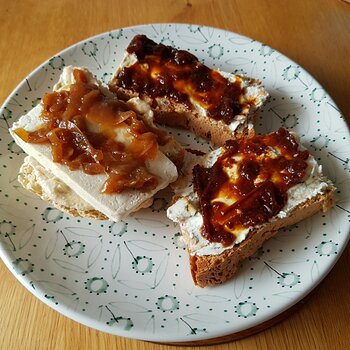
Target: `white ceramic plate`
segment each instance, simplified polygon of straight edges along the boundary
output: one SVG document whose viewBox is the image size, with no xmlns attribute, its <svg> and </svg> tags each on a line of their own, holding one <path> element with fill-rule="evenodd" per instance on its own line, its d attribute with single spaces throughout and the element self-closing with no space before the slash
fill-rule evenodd
<svg viewBox="0 0 350 350">
<path fill-rule="evenodd" d="M 234 33 L 202 26 L 181 24 L 155 24 L 121 29 L 90 38 L 67 49 L 41 65 L 19 85 L 5 103 L 0 114 L 0 170 L 0 222 L 1 256 L 6 265 L 24 286 L 52 308 L 81 323 L 106 332 L 126 337 L 167 342 L 202 340 L 238 332 L 255 326 L 279 314 L 303 298 L 327 275 L 347 243 L 349 233 L 350 183 L 348 151 L 350 147 L 349 131 L 341 113 L 323 88 L 301 67 L 280 53 L 261 43 Z M 143 32 L 155 41 L 191 51 L 208 65 L 232 72 L 237 72 L 261 79 L 272 97 L 264 107 L 256 124 L 258 132 L 269 132 L 283 126 L 300 134 L 303 143 L 323 165 L 325 173 L 334 181 L 339 190 L 337 206 L 325 215 L 320 214 L 282 231 L 272 239 L 253 257 L 245 262 L 236 277 L 229 282 L 216 287 L 202 289 L 194 286 L 190 276 L 187 253 L 179 244 L 179 228 L 166 218 L 165 212 L 167 192 L 160 193 L 151 208 L 140 211 L 123 223 L 79 219 L 66 215 L 21 188 L 16 179 L 24 154 L 13 142 L 7 128 L 19 117 L 36 105 L 44 93 L 51 90 L 65 65 L 87 66 L 98 78 L 107 83 L 118 66 L 125 48 L 134 35 Z M 208 149 L 208 144 L 187 132 L 175 132 L 183 143 Z"/>
</svg>

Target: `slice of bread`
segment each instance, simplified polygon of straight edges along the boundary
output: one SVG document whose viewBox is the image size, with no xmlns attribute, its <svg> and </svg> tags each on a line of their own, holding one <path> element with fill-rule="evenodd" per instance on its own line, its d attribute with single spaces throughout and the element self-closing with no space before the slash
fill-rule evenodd
<svg viewBox="0 0 350 350">
<path fill-rule="evenodd" d="M 149 104 L 155 113 L 155 119 L 157 123 L 173 126 L 183 127 L 190 130 L 199 136 L 206 137 L 213 143 L 220 146 L 230 139 L 254 135 L 253 121 L 254 113 L 264 102 L 269 95 L 266 91 L 259 80 L 211 69 L 202 64 L 197 58 L 188 52 L 153 42 L 144 35 L 136 35 L 127 49 L 123 60 L 114 76 L 109 83 L 109 89 L 125 100 L 134 97 L 138 97 Z"/>
<path fill-rule="evenodd" d="M 23 130 L 30 132 L 38 129 L 43 123 L 40 117 L 43 108 L 41 103 L 32 110 L 15 122 L 9 131 L 18 145 L 38 163 L 27 161 L 21 170 L 20 181 L 24 186 L 59 208 L 72 214 L 103 219 L 107 218 L 114 221 L 119 221 L 124 219 L 131 213 L 143 207 L 151 205 L 154 194 L 167 186 L 177 178 L 177 169 L 173 162 L 158 149 L 154 157 L 146 160 L 145 167 L 157 180 L 156 186 L 149 190 L 126 189 L 118 193 L 101 193 L 101 189 L 107 178 L 107 173 L 101 173 L 94 175 L 90 175 L 79 169 L 72 171 L 64 164 L 53 162 L 50 144 L 26 142 L 16 131 Z M 54 88 L 57 91 L 69 90 L 74 81 L 73 70 L 82 70 L 92 84 L 98 86 L 103 94 L 109 94 L 115 98 L 109 91 L 98 83 L 86 69 L 81 68 L 65 67 L 59 81 Z M 124 142 L 124 138 L 129 138 L 128 127 L 122 127 L 118 123 L 118 128 L 114 130 L 119 142 Z M 61 192 L 62 188 L 64 182 L 66 192 L 73 191 L 72 197 L 76 197 L 76 201 L 65 202 Z M 43 184 L 49 179 L 54 188 L 48 189 Z M 162 137 L 164 147 L 168 142 L 172 142 L 170 138 Z M 89 206 L 81 205 L 81 197 L 85 203 Z M 179 148 L 179 152 L 183 154 L 183 150 Z"/>
<path fill-rule="evenodd" d="M 278 158 L 283 147 L 278 145 L 273 147 L 268 146 L 262 156 L 257 147 L 257 153 L 251 148 L 242 159 L 240 152 L 234 153 L 227 158 L 230 165 L 225 171 L 233 194 L 229 191 L 223 192 L 221 187 L 217 195 L 204 205 L 211 207 L 209 222 L 214 222 L 212 217 L 218 213 L 212 208 L 220 201 L 228 204 L 223 206 L 222 213 L 233 212 L 232 217 L 227 218 L 223 225 L 216 229 L 214 238 L 207 235 L 208 229 L 206 225 L 207 220 L 201 204 L 201 195 L 197 187 L 193 185 L 192 169 L 199 165 L 204 169 L 210 169 L 209 173 L 213 173 L 218 163 L 227 153 L 227 148 L 220 148 L 201 157 L 187 154 L 185 164 L 188 164 L 187 172 L 171 185 L 175 188 L 175 194 L 172 205 L 168 209 L 167 214 L 170 219 L 179 224 L 183 239 L 187 247 L 190 259 L 190 266 L 193 279 L 196 285 L 203 287 L 218 284 L 226 281 L 234 275 L 244 259 L 253 255 L 263 244 L 266 240 L 272 237 L 283 227 L 294 224 L 321 211 L 324 212 L 333 206 L 335 189 L 331 182 L 323 176 L 321 169 L 311 155 L 305 160 L 306 156 L 305 150 L 298 144 L 298 153 L 301 160 L 293 158 L 295 169 L 301 169 L 303 160 L 305 162 L 304 173 L 302 181 L 295 184 L 281 194 L 286 196 L 279 210 L 266 220 L 255 224 L 231 224 L 229 220 L 236 220 L 234 215 L 241 216 L 244 223 L 244 216 L 255 206 L 246 206 L 242 203 L 252 197 L 254 192 L 266 183 L 271 181 L 278 188 L 280 181 L 279 174 L 284 174 L 291 169 L 286 166 L 275 173 L 264 168 L 254 179 L 255 187 L 240 197 L 235 198 L 242 176 L 243 163 L 247 156 L 249 161 L 266 157 Z M 261 214 L 275 210 L 273 205 L 267 207 Z M 263 194 L 259 194 L 258 203 L 262 208 L 267 202 L 260 202 Z M 220 240 L 220 236 L 230 238 L 229 243 Z M 292 180 L 292 171 L 286 175 Z M 294 146 L 298 141 L 293 134 Z M 219 215 L 218 222 L 225 216 Z M 261 163 L 261 167 L 265 165 L 270 163 Z M 232 210 L 237 205 L 238 209 Z"/>
</svg>

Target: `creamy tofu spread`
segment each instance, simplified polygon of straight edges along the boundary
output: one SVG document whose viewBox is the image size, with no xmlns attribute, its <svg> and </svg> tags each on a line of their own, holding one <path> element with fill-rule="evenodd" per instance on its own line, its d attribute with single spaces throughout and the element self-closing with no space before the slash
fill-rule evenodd
<svg viewBox="0 0 350 350">
<path fill-rule="evenodd" d="M 124 192 L 115 194 L 104 194 L 99 191 L 108 176 L 104 174 L 89 175 L 80 170 L 70 171 L 68 167 L 62 164 L 53 162 L 50 147 L 45 144 L 40 144 L 28 143 L 22 140 L 14 131 L 20 127 L 29 132 L 36 130 L 43 124 L 39 117 L 42 110 L 41 104 L 39 104 L 16 122 L 13 125 L 10 132 L 16 142 L 25 152 L 36 160 L 43 167 L 47 169 L 69 187 L 93 208 L 101 212 L 113 221 L 119 221 L 125 218 L 132 212 L 136 210 L 151 198 L 158 191 L 177 179 L 177 171 L 175 166 L 163 153 L 159 151 L 154 159 L 151 159 L 146 162 L 146 167 L 152 171 L 159 179 L 157 188 L 148 192 L 142 192 L 135 190 L 128 190 Z M 73 82 L 73 73 L 74 67 L 65 67 L 59 81 L 55 86 L 56 91 L 69 89 L 69 87 Z M 115 136 L 120 140 L 126 139 L 127 131 L 120 128 Z M 98 84 L 95 80 L 90 73 L 91 83 Z M 102 87 L 107 94 L 108 90 Z M 67 203 L 68 207 L 72 203 Z"/>
</svg>

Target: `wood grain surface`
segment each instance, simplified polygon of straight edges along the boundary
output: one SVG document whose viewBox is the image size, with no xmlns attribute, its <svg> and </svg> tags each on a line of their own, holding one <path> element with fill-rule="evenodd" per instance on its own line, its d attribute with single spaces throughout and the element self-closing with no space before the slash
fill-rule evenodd
<svg viewBox="0 0 350 350">
<path fill-rule="evenodd" d="M 147 23 L 172 22 L 203 24 L 233 31 L 266 43 L 296 61 L 313 75 L 328 91 L 342 111 L 346 119 L 350 122 L 350 4 L 340 0 L 252 0 L 248 1 L 212 0 L 147 0 L 71 1 L 0 0 L 0 100 L 1 104 L 21 80 L 46 59 L 65 48 L 90 36 L 121 27 Z M 185 349 L 185 347 L 150 343 L 108 335 L 81 325 L 57 313 L 38 300 L 22 286 L 1 262 L 0 267 L 0 349 L 110 349 L 143 349 Z M 239 340 L 225 339 L 226 343 L 219 345 L 204 345 L 202 349 L 350 349 L 350 263 L 350 247 L 348 246 L 337 264 L 321 285 L 314 291 L 308 300 L 302 303 L 293 314 L 273 327 L 254 335 Z"/>
</svg>

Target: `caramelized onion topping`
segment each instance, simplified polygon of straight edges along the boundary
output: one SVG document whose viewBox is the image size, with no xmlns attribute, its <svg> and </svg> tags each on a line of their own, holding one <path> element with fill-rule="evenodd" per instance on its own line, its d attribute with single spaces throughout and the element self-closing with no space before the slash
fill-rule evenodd
<svg viewBox="0 0 350 350">
<path fill-rule="evenodd" d="M 207 111 L 209 117 L 214 119 L 221 120 L 228 124 L 230 124 L 235 116 L 239 114 L 244 106 L 240 103 L 239 98 L 243 92 L 240 79 L 237 77 L 236 81 L 231 83 L 218 72 L 207 67 L 198 61 L 197 57 L 186 51 L 180 50 L 161 44 L 157 44 L 143 35 L 137 35 L 133 39 L 127 49 L 128 52 L 137 56 L 138 61 L 132 65 L 121 69 L 117 75 L 117 79 L 112 81 L 110 85 L 111 90 L 118 90 L 118 86 L 127 89 L 138 92 L 141 96 L 146 95 L 154 99 L 157 97 L 165 97 L 186 105 L 190 110 L 192 107 L 191 100 L 195 101 L 203 108 Z"/>
<path fill-rule="evenodd" d="M 308 150 L 300 151 L 294 136 L 285 129 L 281 128 L 276 132 L 263 136 L 257 136 L 237 141 L 228 141 L 225 145 L 225 151 L 210 169 L 198 165 L 193 168 L 194 188 L 199 197 L 200 208 L 204 221 L 202 233 L 203 237 L 212 242 L 219 242 L 226 246 L 231 245 L 241 230 L 263 224 L 279 213 L 286 203 L 288 198 L 287 193 L 288 189 L 304 180 L 307 168 Z"/>
<path fill-rule="evenodd" d="M 112 96 L 105 96 L 97 85 L 89 82 L 86 72 L 75 68 L 74 73 L 75 82 L 68 91 L 53 92 L 45 95 L 42 101 L 43 110 L 40 117 L 44 125 L 34 132 L 29 132 L 21 128 L 14 131 L 23 141 L 31 143 L 50 144 L 54 163 L 55 162 L 67 165 L 71 171 L 79 169 L 90 175 L 107 174 L 107 179 L 101 189 L 102 193 L 108 194 L 121 192 L 127 189 L 136 189 L 142 191 L 148 191 L 157 187 L 158 183 L 157 177 L 148 171 L 145 162 L 155 157 L 158 150 L 157 136 L 148 130 L 142 121 L 138 119 L 136 113 L 129 110 L 125 103 Z"/>
</svg>

